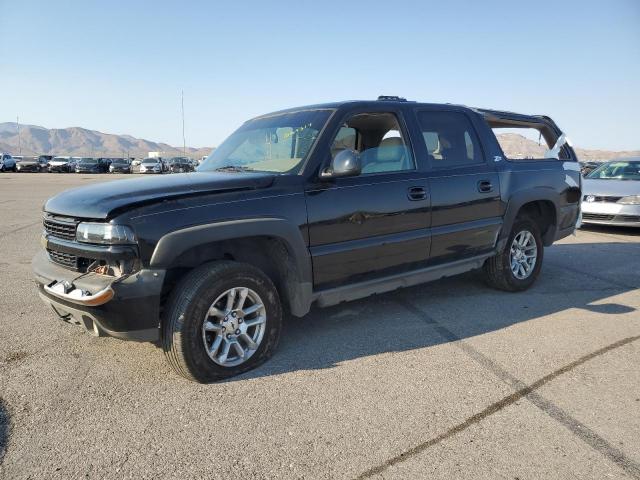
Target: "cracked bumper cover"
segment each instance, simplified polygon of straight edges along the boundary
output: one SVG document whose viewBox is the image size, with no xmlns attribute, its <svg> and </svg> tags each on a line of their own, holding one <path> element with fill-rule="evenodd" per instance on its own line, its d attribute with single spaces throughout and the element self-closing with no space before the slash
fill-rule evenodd
<svg viewBox="0 0 640 480">
<path fill-rule="evenodd" d="M 155 341 L 159 339 L 160 308 L 160 299 L 165 270 L 144 269 L 121 280 L 109 276 L 92 273 L 83 274 L 66 269 L 51 262 L 45 251 L 41 251 L 33 258 L 32 267 L 41 298 L 64 320 L 83 325 L 95 334 L 139 341 Z"/>
</svg>

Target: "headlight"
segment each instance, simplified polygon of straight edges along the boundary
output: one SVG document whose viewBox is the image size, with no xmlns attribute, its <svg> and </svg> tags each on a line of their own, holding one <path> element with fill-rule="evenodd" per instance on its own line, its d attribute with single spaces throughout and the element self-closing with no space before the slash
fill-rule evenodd
<svg viewBox="0 0 640 480">
<path fill-rule="evenodd" d="M 640 195 L 633 195 L 629 196 L 626 196 L 620 199 L 617 203 L 621 204 L 630 205 L 640 205 Z"/>
<path fill-rule="evenodd" d="M 135 236 L 131 228 L 123 225 L 115 225 L 107 223 L 80 223 L 77 228 L 76 233 L 76 240 L 80 242 L 104 244 L 130 244 L 135 243 Z"/>
</svg>

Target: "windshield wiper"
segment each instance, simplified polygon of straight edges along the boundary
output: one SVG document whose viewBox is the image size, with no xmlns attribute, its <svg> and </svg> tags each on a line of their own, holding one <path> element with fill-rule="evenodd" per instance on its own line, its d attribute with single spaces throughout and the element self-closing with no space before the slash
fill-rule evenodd
<svg viewBox="0 0 640 480">
<path fill-rule="evenodd" d="M 227 172 L 236 172 L 250 171 L 254 170 L 248 167 L 235 165 L 227 165 L 229 166 L 225 166 L 214 169 L 214 171 Z"/>
</svg>

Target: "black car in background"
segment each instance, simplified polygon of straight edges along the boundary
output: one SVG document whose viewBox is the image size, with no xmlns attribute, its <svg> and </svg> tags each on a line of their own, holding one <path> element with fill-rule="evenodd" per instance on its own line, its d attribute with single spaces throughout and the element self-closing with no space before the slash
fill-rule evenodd
<svg viewBox="0 0 640 480">
<path fill-rule="evenodd" d="M 121 158 L 112 158 L 108 170 L 111 173 L 132 173 L 131 161 L 129 159 Z"/>
<path fill-rule="evenodd" d="M 184 157 L 172 157 L 168 162 L 168 169 L 169 173 L 181 173 L 194 171 L 194 166 L 188 158 Z"/>
<path fill-rule="evenodd" d="M 109 163 L 107 159 L 101 158 L 93 158 L 83 157 L 78 160 L 75 166 L 75 173 L 106 173 L 109 168 Z"/>
<path fill-rule="evenodd" d="M 19 156 L 14 158 L 16 161 L 16 172 L 40 172 L 44 170 L 41 161 L 39 157 L 29 156 Z M 44 164 L 44 168 L 46 168 L 46 161 Z"/>
</svg>

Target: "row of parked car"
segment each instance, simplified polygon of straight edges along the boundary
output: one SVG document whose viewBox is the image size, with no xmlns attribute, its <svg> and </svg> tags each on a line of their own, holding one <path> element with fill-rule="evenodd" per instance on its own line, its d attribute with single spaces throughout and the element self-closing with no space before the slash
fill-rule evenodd
<svg viewBox="0 0 640 480">
<path fill-rule="evenodd" d="M 194 171 L 198 163 L 194 160 L 184 157 L 174 157 L 169 159 L 159 158 L 136 159 L 132 158 L 103 158 L 39 155 L 41 156 L 15 156 L 5 153 L 0 153 L 0 171 L 27 172 L 74 173 L 132 173 L 135 167 L 139 167 L 139 173 L 180 173 Z"/>
</svg>

